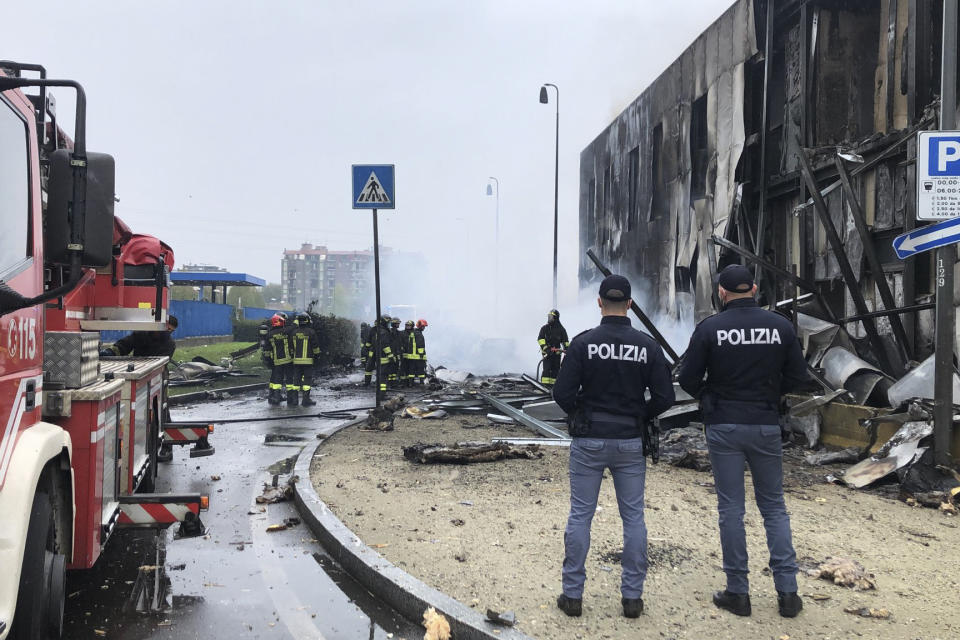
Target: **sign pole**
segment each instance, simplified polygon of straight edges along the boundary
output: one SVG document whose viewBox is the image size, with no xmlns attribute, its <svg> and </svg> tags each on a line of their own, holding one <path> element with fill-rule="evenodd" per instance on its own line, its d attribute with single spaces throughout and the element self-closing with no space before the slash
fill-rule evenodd
<svg viewBox="0 0 960 640">
<path fill-rule="evenodd" d="M 382 360 L 382 355 L 384 345 L 380 344 L 380 337 L 382 334 L 380 330 L 380 324 L 382 320 L 380 286 L 379 242 L 378 235 L 378 211 L 374 207 L 372 216 L 373 222 L 374 254 L 375 280 L 375 292 L 377 320 L 374 329 L 376 330 L 375 337 L 377 341 L 373 356 L 377 358 L 376 367 L 377 385 L 376 389 L 375 404 L 379 409 L 382 399 L 383 392 L 381 391 L 383 383 Z"/>
<path fill-rule="evenodd" d="M 956 244 L 951 243 L 938 249 L 936 255 L 936 307 L 934 397 L 934 455 L 937 464 L 950 465 L 950 442 L 953 423 L 953 405 L 954 347 L 956 324 L 956 314 L 954 304 L 954 269 L 957 259 Z M 943 0 L 943 31 L 940 130 L 954 130 L 956 125 L 957 88 L 956 84 L 958 0 Z"/>
<path fill-rule="evenodd" d="M 386 384 L 383 375 L 382 353 L 386 345 L 380 343 L 382 317 L 381 296 L 378 221 L 378 209 L 395 209 L 396 204 L 395 181 L 395 165 L 361 165 L 355 164 L 351 166 L 352 184 L 352 209 L 372 210 L 375 278 L 376 321 L 370 331 L 375 331 L 376 347 L 373 355 L 377 357 L 376 366 L 377 385 L 375 396 L 376 408 L 380 407 L 384 393 L 382 389 Z"/>
</svg>

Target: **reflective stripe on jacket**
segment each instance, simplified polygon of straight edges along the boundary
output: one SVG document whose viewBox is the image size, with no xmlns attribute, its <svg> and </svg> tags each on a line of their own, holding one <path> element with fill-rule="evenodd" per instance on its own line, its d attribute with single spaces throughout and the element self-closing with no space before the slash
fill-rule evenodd
<svg viewBox="0 0 960 640">
<path fill-rule="evenodd" d="M 294 364 L 305 365 L 310 365 L 314 364 L 314 360 L 320 353 L 318 337 L 315 331 L 310 327 L 298 327 L 291 333 L 291 346 L 293 361 Z"/>
</svg>

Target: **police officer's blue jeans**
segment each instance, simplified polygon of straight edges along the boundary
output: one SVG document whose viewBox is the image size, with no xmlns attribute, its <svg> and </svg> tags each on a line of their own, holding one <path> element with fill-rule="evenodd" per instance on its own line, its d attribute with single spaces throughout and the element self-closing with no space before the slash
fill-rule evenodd
<svg viewBox="0 0 960 640">
<path fill-rule="evenodd" d="M 570 448 L 569 472 L 570 476 L 571 507 L 565 533 L 565 554 L 562 572 L 563 593 L 570 598 L 581 598 L 586 577 L 585 564 L 590 544 L 590 528 L 597 504 L 604 469 L 609 468 L 612 475 L 623 526 L 624 546 L 621 563 L 622 569 L 621 593 L 624 598 L 638 598 L 642 595 L 647 566 L 647 533 L 644 518 L 645 461 L 642 448 L 642 439 L 608 439 L 574 438 Z"/>
<path fill-rule="evenodd" d="M 791 536 L 790 521 L 785 507 L 782 484 L 782 445 L 779 425 L 714 424 L 706 426 L 706 436 L 715 482 L 718 503 L 719 525 L 723 559 L 723 568 L 727 577 L 727 590 L 733 593 L 748 594 L 748 556 L 743 518 L 745 513 L 744 464 L 749 465 L 753 481 L 756 503 L 763 518 L 770 558 L 769 564 L 777 591 L 797 592 L 796 574 L 797 570 L 796 558 Z"/>
</svg>

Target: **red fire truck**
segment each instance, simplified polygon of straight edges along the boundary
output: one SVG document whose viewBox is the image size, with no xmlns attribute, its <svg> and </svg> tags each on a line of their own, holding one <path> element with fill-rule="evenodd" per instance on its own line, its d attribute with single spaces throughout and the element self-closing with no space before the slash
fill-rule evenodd
<svg viewBox="0 0 960 640">
<path fill-rule="evenodd" d="M 0 61 L 0 639 L 43 640 L 61 637 L 66 569 L 90 568 L 119 527 L 163 527 L 179 521 L 185 530 L 201 530 L 199 511 L 206 506 L 206 496 L 153 494 L 159 452 L 164 444 L 164 391 L 167 357 L 99 358 L 101 330 L 161 331 L 166 329 L 169 274 L 173 258 L 168 246 L 146 236 L 135 237 L 114 215 L 114 160 L 107 154 L 86 152 L 85 95 L 78 82 L 48 79 L 42 66 Z M 57 126 L 55 103 L 49 87 L 65 87 L 76 93 L 75 131 L 72 142 Z M 199 454 L 212 450 L 205 439 L 213 427 L 176 425 L 168 434 L 180 443 L 193 441 Z"/>
</svg>

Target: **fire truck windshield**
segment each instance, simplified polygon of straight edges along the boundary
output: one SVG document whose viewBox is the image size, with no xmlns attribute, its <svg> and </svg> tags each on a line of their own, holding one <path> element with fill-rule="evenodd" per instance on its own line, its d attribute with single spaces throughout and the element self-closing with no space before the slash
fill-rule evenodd
<svg viewBox="0 0 960 640">
<path fill-rule="evenodd" d="M 0 280 L 9 277 L 23 264 L 25 259 L 30 253 L 28 227 L 30 217 L 29 211 L 28 132 L 26 121 L 4 100 L 0 99 Z"/>
</svg>

